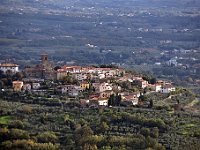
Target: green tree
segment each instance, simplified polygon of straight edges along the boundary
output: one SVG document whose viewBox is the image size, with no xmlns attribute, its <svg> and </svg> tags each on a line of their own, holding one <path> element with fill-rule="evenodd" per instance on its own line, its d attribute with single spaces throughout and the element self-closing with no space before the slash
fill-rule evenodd
<svg viewBox="0 0 200 150">
<path fill-rule="evenodd" d="M 11 128 L 23 129 L 24 127 L 24 125 L 22 121 L 18 120 L 16 120 L 12 121 L 9 125 L 10 129 Z"/>
<path fill-rule="evenodd" d="M 115 104 L 113 105 L 120 106 L 121 100 L 122 98 L 120 97 L 122 96 L 117 94 L 115 97 Z"/>
<path fill-rule="evenodd" d="M 93 135 L 93 131 L 92 130 L 89 126 L 85 125 L 81 127 L 80 127 L 75 130 L 75 135 L 74 133 L 75 137 L 75 141 L 79 146 L 81 144 L 81 140 L 86 137 Z"/>
<path fill-rule="evenodd" d="M 45 132 L 40 134 L 37 136 L 37 138 L 39 143 L 50 143 L 48 142 L 52 143 L 56 143 L 58 139 L 58 137 L 54 134 L 56 133 L 50 132 Z"/>
<path fill-rule="evenodd" d="M 154 105 L 152 98 L 149 103 L 149 108 L 152 108 Z"/>
<path fill-rule="evenodd" d="M 0 89 L 3 89 L 4 87 L 4 82 L 0 80 Z"/>
<path fill-rule="evenodd" d="M 100 125 L 100 130 L 103 134 L 104 133 L 109 129 L 109 125 L 104 121 L 102 121 Z"/>
<path fill-rule="evenodd" d="M 152 129 L 150 133 L 150 136 L 154 138 L 158 138 L 159 136 L 159 129 L 156 127 Z"/>
<path fill-rule="evenodd" d="M 146 137 L 150 135 L 150 129 L 148 128 L 143 127 L 142 129 L 141 127 L 140 133 Z"/>
<path fill-rule="evenodd" d="M 10 139 L 15 139 L 13 140 L 22 139 L 29 139 L 30 138 L 29 134 L 25 131 L 20 129 L 11 129 L 9 133 L 8 132 L 9 138 Z"/>
<path fill-rule="evenodd" d="M 115 97 L 113 93 L 109 98 L 108 102 L 108 106 L 113 106 L 114 105 Z"/>
</svg>

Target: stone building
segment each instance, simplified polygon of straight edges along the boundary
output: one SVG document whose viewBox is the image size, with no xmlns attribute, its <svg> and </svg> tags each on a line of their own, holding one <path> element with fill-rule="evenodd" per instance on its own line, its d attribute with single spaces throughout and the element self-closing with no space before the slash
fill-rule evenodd
<svg viewBox="0 0 200 150">
<path fill-rule="evenodd" d="M 42 54 L 41 57 L 41 63 L 32 67 L 26 68 L 25 69 L 25 73 L 27 77 L 35 78 L 48 79 L 55 79 L 55 72 L 53 66 L 49 61 L 48 59 L 48 55 L 46 54 Z"/>
</svg>

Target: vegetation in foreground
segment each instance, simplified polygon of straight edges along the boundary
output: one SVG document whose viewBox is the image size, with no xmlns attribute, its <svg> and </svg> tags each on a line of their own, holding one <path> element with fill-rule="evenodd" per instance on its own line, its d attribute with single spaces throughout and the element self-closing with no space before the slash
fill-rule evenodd
<svg viewBox="0 0 200 150">
<path fill-rule="evenodd" d="M 0 105 L 1 116 L 0 121 L 0 144 L 3 149 L 86 149 L 114 149 L 155 149 L 159 150 L 164 149 L 198 149 L 200 140 L 200 115 L 182 111 L 176 111 L 161 109 L 161 110 L 145 108 L 124 107 L 102 108 L 86 108 L 80 107 L 79 103 L 75 102 L 68 102 L 60 106 L 48 106 L 44 103 L 39 105 L 38 100 L 28 104 L 18 100 L 1 100 Z"/>
</svg>

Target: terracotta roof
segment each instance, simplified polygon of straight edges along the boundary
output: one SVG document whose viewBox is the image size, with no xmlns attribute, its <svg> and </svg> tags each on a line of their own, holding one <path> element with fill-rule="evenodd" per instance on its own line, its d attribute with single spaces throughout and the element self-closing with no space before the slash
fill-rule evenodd
<svg viewBox="0 0 200 150">
<path fill-rule="evenodd" d="M 58 69 L 57 72 L 65 72 L 67 70 L 63 69 Z"/>
<path fill-rule="evenodd" d="M 170 84 L 166 84 L 165 86 L 164 84 L 162 88 L 167 89 L 168 88 L 172 88 L 174 87 Z"/>
<path fill-rule="evenodd" d="M 18 83 L 22 84 L 24 82 L 22 81 L 13 81 L 14 84 L 20 84 Z"/>
<path fill-rule="evenodd" d="M 84 82 L 81 82 L 81 84 L 90 84 L 86 81 L 82 81 Z"/>
<path fill-rule="evenodd" d="M 99 95 L 98 93 L 96 94 L 90 95 L 89 98 L 92 98 L 90 99 L 95 98 L 97 97 L 98 99 Z"/>
<path fill-rule="evenodd" d="M 83 67 L 79 66 L 68 66 L 66 65 L 61 68 L 66 69 L 70 69 L 75 68 L 79 68 L 79 69 Z"/>
<path fill-rule="evenodd" d="M 95 70 L 99 70 L 103 71 L 104 70 L 106 71 L 111 70 L 115 70 L 111 68 L 95 68 Z"/>
<path fill-rule="evenodd" d="M 102 93 L 112 93 L 114 91 L 112 90 L 108 90 L 101 92 Z"/>
<path fill-rule="evenodd" d="M 4 64 L 0 64 L 0 67 L 18 67 L 20 65 L 15 64 L 8 63 Z"/>
<path fill-rule="evenodd" d="M 108 100 L 108 98 L 103 98 L 95 97 L 89 100 L 92 101 L 101 101 Z"/>
</svg>

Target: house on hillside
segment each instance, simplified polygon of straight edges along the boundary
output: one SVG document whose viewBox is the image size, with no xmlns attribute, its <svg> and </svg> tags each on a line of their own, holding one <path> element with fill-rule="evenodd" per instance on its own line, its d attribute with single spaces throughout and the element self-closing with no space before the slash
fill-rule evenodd
<svg viewBox="0 0 200 150">
<path fill-rule="evenodd" d="M 78 72 L 80 73 L 73 73 L 72 75 L 76 80 L 81 81 L 88 79 L 90 76 L 90 74 L 86 72 L 80 72 L 82 73 Z"/>
<path fill-rule="evenodd" d="M 92 106 L 108 106 L 108 99 L 106 98 L 100 99 L 98 98 L 94 98 L 89 100 L 89 105 Z"/>
<path fill-rule="evenodd" d="M 122 96 L 122 101 L 125 102 L 131 102 L 132 105 L 137 105 L 139 101 L 139 99 L 140 93 L 138 92 L 139 93 L 135 92 L 137 93 L 130 93 L 125 95 L 124 96 L 122 92 L 121 98 Z"/>
<path fill-rule="evenodd" d="M 148 81 L 141 79 L 135 79 L 134 81 L 133 79 L 133 84 L 139 86 L 139 87 L 144 89 L 144 88 L 148 86 Z"/>
<path fill-rule="evenodd" d="M 81 66 L 65 66 L 67 65 L 64 66 L 60 69 L 57 70 L 56 75 L 56 79 L 59 80 L 65 78 L 63 77 L 70 75 L 68 74 L 72 74 L 77 75 L 75 74 L 80 75 L 81 75 L 81 76 L 77 76 L 77 78 L 82 78 L 82 76 L 83 75 L 78 73 L 81 73 L 83 71 Z"/>
<path fill-rule="evenodd" d="M 32 89 L 39 89 L 40 87 L 40 83 L 32 83 Z"/>
<path fill-rule="evenodd" d="M 105 82 L 100 84 L 98 90 L 100 91 L 98 92 L 111 91 L 113 87 L 111 86 L 113 85 Z"/>
<path fill-rule="evenodd" d="M 80 83 L 80 87 L 82 90 L 89 89 L 90 88 L 90 84 L 86 81 L 84 81 Z"/>
<path fill-rule="evenodd" d="M 18 72 L 19 70 L 19 65 L 15 64 L 7 63 L 3 63 L 5 64 L 0 64 L 0 70 L 4 72 L 4 73 L 8 71 L 10 71 L 14 73 Z"/>
<path fill-rule="evenodd" d="M 23 86 L 23 90 L 28 91 L 32 90 L 31 89 L 31 84 L 24 84 Z"/>
<path fill-rule="evenodd" d="M 12 85 L 13 83 L 13 90 L 16 91 L 21 91 L 23 87 L 23 81 L 13 81 Z"/>
<path fill-rule="evenodd" d="M 160 92 L 162 88 L 162 84 L 155 84 L 154 88 L 155 86 L 155 91 L 158 92 Z"/>
<path fill-rule="evenodd" d="M 65 70 L 65 72 L 74 73 L 81 73 L 82 71 L 82 67 L 80 66 L 63 66 L 61 69 Z"/>
<path fill-rule="evenodd" d="M 169 93 L 173 91 L 175 91 L 175 87 L 174 87 L 170 84 L 166 84 L 161 87 L 161 91 L 159 92 L 164 93 Z"/>
<path fill-rule="evenodd" d="M 58 69 L 56 72 L 56 79 L 59 80 L 60 80 L 62 79 L 70 73 L 67 72 L 63 69 Z"/>
<path fill-rule="evenodd" d="M 98 74 L 98 78 L 101 79 L 107 78 L 105 77 L 107 76 L 103 73 L 99 73 L 101 74 Z"/>
<path fill-rule="evenodd" d="M 101 92 L 99 98 L 108 98 L 113 94 L 115 93 L 111 90 L 108 90 L 106 91 Z"/>
<path fill-rule="evenodd" d="M 61 93 L 63 94 L 67 94 L 72 97 L 74 97 L 78 96 L 81 91 L 82 91 L 80 87 L 76 85 L 65 85 L 61 87 Z"/>
</svg>

